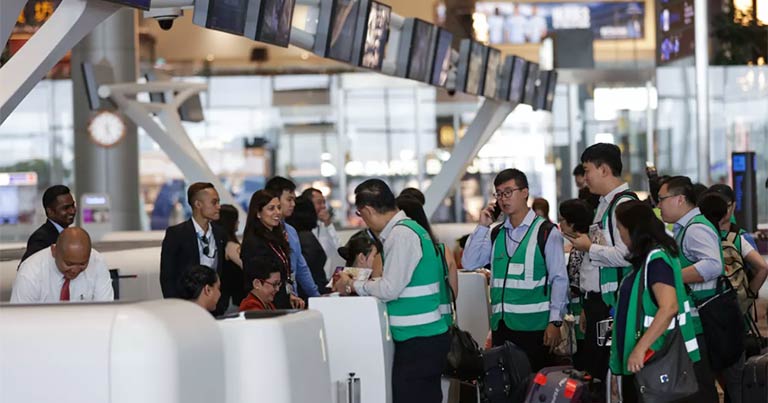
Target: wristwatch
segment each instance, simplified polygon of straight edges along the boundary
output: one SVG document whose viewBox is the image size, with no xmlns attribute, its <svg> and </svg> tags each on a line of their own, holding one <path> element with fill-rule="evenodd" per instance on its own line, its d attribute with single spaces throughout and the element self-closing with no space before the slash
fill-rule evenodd
<svg viewBox="0 0 768 403">
<path fill-rule="evenodd" d="M 551 321 L 550 323 L 556 327 L 556 328 L 560 328 L 561 327 L 563 322 L 561 321 Z"/>
</svg>

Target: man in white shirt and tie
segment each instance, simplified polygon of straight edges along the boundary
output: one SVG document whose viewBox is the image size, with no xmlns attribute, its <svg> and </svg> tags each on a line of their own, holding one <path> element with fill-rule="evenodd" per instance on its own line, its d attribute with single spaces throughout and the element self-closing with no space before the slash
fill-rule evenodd
<svg viewBox="0 0 768 403">
<path fill-rule="evenodd" d="M 63 230 L 55 243 L 51 247 L 37 252 L 24 261 L 19 268 L 13 288 L 10 303 L 47 303 L 66 302 L 113 301 L 114 295 L 111 280 L 106 262 L 99 253 L 91 248 L 91 239 L 87 232 L 81 228 L 74 227 Z"/>
</svg>

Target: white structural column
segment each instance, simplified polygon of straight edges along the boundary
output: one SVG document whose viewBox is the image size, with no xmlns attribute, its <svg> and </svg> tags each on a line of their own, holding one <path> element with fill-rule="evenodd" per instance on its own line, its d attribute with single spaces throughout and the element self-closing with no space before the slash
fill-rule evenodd
<svg viewBox="0 0 768 403">
<path fill-rule="evenodd" d="M 119 10 L 121 6 L 104 1 L 72 0 L 63 0 L 51 17 L 30 39 L 0 70 L 0 125 L 4 121 L 29 92 L 68 51 L 105 19 Z M 2 12 L 6 11 L 6 0 L 2 0 Z M 16 11 L 14 19 L 19 15 Z"/>
<path fill-rule="evenodd" d="M 655 155 L 655 121 L 654 112 L 652 108 L 652 104 L 653 96 L 652 98 L 653 83 L 650 81 L 646 81 L 646 92 L 648 100 L 646 111 L 646 161 L 656 166 Z"/>
<path fill-rule="evenodd" d="M 432 181 L 430 186 L 425 193 L 426 200 L 425 211 L 427 217 L 431 217 L 456 183 L 466 173 L 466 168 L 481 148 L 490 138 L 514 109 L 514 104 L 507 102 L 501 102 L 490 100 L 485 100 L 480 108 L 462 140 L 455 146 L 449 160 L 444 163 L 440 172 Z"/>
<path fill-rule="evenodd" d="M 18 18 L 26 3 L 26 0 L 2 0 L 0 3 L 0 45 L 1 43 L 4 47 L 14 28 Z"/>
<path fill-rule="evenodd" d="M 232 204 L 239 210 L 241 218 L 246 216 L 232 195 L 209 167 L 202 155 L 192 142 L 182 124 L 177 110 L 184 101 L 202 91 L 207 90 L 207 85 L 177 82 L 156 82 L 147 84 L 123 84 L 100 86 L 99 95 L 104 98 L 108 97 L 118 106 L 120 111 L 126 115 L 137 125 L 144 129 L 182 172 L 186 180 L 190 182 L 204 181 L 212 183 L 219 192 L 222 204 Z M 171 102 L 165 104 L 153 103 L 143 103 L 129 97 L 141 92 L 166 92 L 168 91 L 178 92 Z M 160 120 L 165 127 L 160 126 L 152 117 L 153 112 L 158 113 Z"/>
<path fill-rule="evenodd" d="M 710 154 L 709 99 L 708 67 L 709 63 L 709 21 L 708 4 L 707 0 L 694 0 L 695 18 L 695 51 L 696 103 L 698 154 L 698 182 L 709 185 L 710 181 Z"/>
</svg>

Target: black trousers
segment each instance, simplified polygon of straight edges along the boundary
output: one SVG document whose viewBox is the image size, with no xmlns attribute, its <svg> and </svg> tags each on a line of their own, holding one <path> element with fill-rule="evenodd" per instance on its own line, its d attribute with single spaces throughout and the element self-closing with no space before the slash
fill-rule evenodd
<svg viewBox="0 0 768 403">
<path fill-rule="evenodd" d="M 698 335 L 696 338 L 698 344 L 701 360 L 694 364 L 694 372 L 696 376 L 699 389 L 697 393 L 686 401 L 694 403 L 715 403 L 719 402 L 719 396 L 715 384 L 715 378 L 710 366 L 707 347 L 703 335 Z"/>
<path fill-rule="evenodd" d="M 392 381 L 393 403 L 438 403 L 442 402 L 441 375 L 446 363 L 446 359 L 450 344 L 449 332 L 440 335 L 428 337 L 419 337 L 400 342 L 395 341 L 395 347 L 392 374 Z"/>
<path fill-rule="evenodd" d="M 492 342 L 493 346 L 498 346 L 503 345 L 506 341 L 510 341 L 523 350 L 526 354 L 530 362 L 533 372 L 537 372 L 543 368 L 556 365 L 555 357 L 549 352 L 549 348 L 543 344 L 544 331 L 519 331 L 508 329 L 502 320 L 497 330 L 492 332 Z"/>
<path fill-rule="evenodd" d="M 610 354 L 610 348 L 607 346 L 599 346 L 597 343 L 597 323 L 608 318 L 609 318 L 609 308 L 597 293 L 590 293 L 583 303 L 583 308 L 586 319 L 586 327 L 582 358 L 578 364 L 577 369 L 585 371 L 597 379 L 604 380 L 607 373 Z M 604 387 L 601 394 L 604 394 Z"/>
</svg>

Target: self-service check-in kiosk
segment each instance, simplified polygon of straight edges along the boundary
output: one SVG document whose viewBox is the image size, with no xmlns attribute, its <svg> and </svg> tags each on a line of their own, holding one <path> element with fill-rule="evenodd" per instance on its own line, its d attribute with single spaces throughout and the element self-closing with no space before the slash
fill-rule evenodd
<svg viewBox="0 0 768 403">
<path fill-rule="evenodd" d="M 326 338 L 321 313 L 313 311 L 248 311 L 218 321 L 225 347 L 227 403 L 265 402 L 274 403 L 332 403 L 329 365 L 329 353 L 326 346 Z"/>
<path fill-rule="evenodd" d="M 26 305 L 0 305 L 0 402 L 112 403 L 203 403 L 220 402 L 225 395 L 223 342 L 216 321 L 199 306 L 182 300 L 162 300 L 128 304 L 124 303 Z"/>
<path fill-rule="evenodd" d="M 381 301 L 372 297 L 318 297 L 309 299 L 309 309 L 321 312 L 326 331 L 334 402 L 348 402 L 348 392 L 356 393 L 359 387 L 360 403 L 388 403 L 392 402 L 391 385 L 391 376 L 394 351 L 394 344 L 390 333 L 386 307 Z"/>
</svg>

